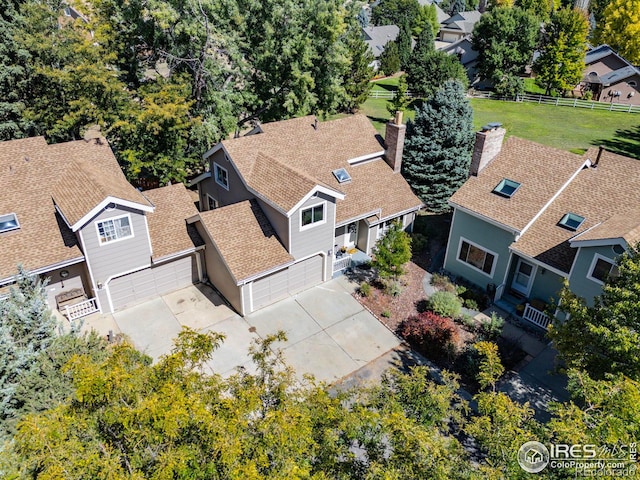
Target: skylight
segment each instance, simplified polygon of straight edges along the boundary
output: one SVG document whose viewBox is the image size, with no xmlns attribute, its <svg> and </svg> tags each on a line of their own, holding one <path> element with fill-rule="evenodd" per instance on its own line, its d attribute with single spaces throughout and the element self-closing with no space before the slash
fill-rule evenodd
<svg viewBox="0 0 640 480">
<path fill-rule="evenodd" d="M 20 226 L 16 214 L 13 213 L 0 216 L 0 233 L 2 233 L 16 229 L 20 228 Z"/>
<path fill-rule="evenodd" d="M 515 193 L 521 185 L 521 184 L 515 181 L 504 178 L 493 190 L 493 194 L 494 193 L 507 198 L 511 198 Z"/>
<path fill-rule="evenodd" d="M 558 224 L 559 225 L 569 230 L 576 231 L 580 226 L 584 222 L 585 218 L 576 214 L 572 213 L 567 213 L 561 219 Z"/>
<path fill-rule="evenodd" d="M 351 181 L 351 178 L 346 169 L 342 168 L 335 170 L 331 173 L 335 176 L 339 183 L 343 183 Z"/>
</svg>

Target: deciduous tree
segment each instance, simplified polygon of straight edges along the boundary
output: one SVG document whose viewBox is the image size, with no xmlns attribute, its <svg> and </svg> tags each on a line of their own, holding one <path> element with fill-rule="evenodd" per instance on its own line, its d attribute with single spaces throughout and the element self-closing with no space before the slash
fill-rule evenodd
<svg viewBox="0 0 640 480">
<path fill-rule="evenodd" d="M 463 86 L 458 81 L 449 81 L 416 111 L 415 120 L 408 122 L 402 166 L 403 175 L 416 193 L 425 203 L 431 211 L 440 212 L 448 210 L 447 200 L 467 178 L 474 138 L 472 117 L 473 113 L 465 94 Z"/>
<path fill-rule="evenodd" d="M 597 26 L 595 37 L 598 43 L 606 43 L 619 53 L 623 57 L 633 64 L 640 64 L 640 42 L 637 41 L 640 36 L 640 5 L 638 0 L 611 0 L 606 7 L 602 15 L 602 19 Z"/>
<path fill-rule="evenodd" d="M 400 26 L 406 23 L 413 27 L 415 20 L 419 13 L 420 7 L 418 0 L 381 0 L 372 10 L 372 19 L 375 25 L 396 25 Z"/>
<path fill-rule="evenodd" d="M 588 22 L 584 12 L 576 9 L 565 8 L 552 13 L 550 21 L 544 25 L 541 35 L 539 50 L 540 54 L 534 63 L 533 68 L 537 75 L 536 82 L 545 89 L 546 95 L 550 95 L 553 90 L 563 93 L 574 88 L 579 83 L 585 66 L 584 62 L 587 46 Z"/>
<path fill-rule="evenodd" d="M 473 34 L 473 47 L 478 53 L 478 73 L 481 78 L 489 80 L 497 85 L 507 77 L 521 74 L 533 59 L 533 54 L 537 41 L 539 29 L 539 22 L 533 14 L 516 7 L 498 7 L 483 15 L 475 26 Z"/>
<path fill-rule="evenodd" d="M 555 321 L 550 334 L 558 350 L 569 366 L 585 370 L 591 377 L 599 379 L 610 373 L 614 374 L 621 373 L 637 381 L 640 377 L 640 252 L 636 246 L 619 258 L 619 275 L 608 279 L 604 285 L 602 294 L 596 298 L 593 306 L 587 306 L 584 299 L 577 297 L 566 285 L 560 296 L 560 310 L 570 316 L 565 321 Z"/>
</svg>

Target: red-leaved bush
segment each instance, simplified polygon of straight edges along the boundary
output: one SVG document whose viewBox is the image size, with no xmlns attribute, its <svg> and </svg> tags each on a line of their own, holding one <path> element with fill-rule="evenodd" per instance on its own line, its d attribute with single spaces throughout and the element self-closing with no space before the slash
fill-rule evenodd
<svg viewBox="0 0 640 480">
<path fill-rule="evenodd" d="M 430 311 L 427 311 L 408 318 L 401 323 L 398 328 L 398 333 L 416 349 L 427 357 L 436 358 L 452 353 L 459 339 L 459 332 L 458 327 L 452 319 L 440 316 Z"/>
</svg>

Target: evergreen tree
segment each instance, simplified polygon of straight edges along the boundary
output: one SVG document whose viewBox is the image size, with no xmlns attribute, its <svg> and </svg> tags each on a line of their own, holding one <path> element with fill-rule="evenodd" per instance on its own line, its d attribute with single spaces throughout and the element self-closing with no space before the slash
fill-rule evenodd
<svg viewBox="0 0 640 480">
<path fill-rule="evenodd" d="M 442 87 L 447 81 L 456 80 L 460 82 L 466 90 L 468 83 L 468 77 L 465 69 L 455 55 L 450 55 L 444 52 L 434 50 L 430 51 L 422 50 L 422 55 L 416 54 L 412 59 L 407 72 L 408 76 L 408 82 L 410 91 L 417 97 L 428 98 L 438 89 Z"/>
<path fill-rule="evenodd" d="M 357 22 L 352 21 L 348 28 L 344 41 L 347 49 L 350 53 L 350 68 L 343 79 L 346 92 L 346 97 L 344 102 L 341 106 L 341 110 L 352 112 L 365 102 L 372 87 L 371 80 L 374 75 L 374 71 L 371 65 L 374 60 L 373 54 L 363 40 L 361 30 Z"/>
<path fill-rule="evenodd" d="M 398 49 L 398 54 L 400 62 L 400 68 L 404 70 L 407 66 L 412 52 L 412 39 L 408 23 L 404 23 L 400 28 L 400 30 L 396 42 Z"/>
<path fill-rule="evenodd" d="M 545 89 L 546 95 L 550 95 L 553 90 L 563 93 L 574 88 L 580 81 L 585 66 L 584 62 L 587 46 L 588 22 L 584 12 L 576 9 L 564 8 L 552 13 L 550 21 L 543 28 L 539 50 L 540 54 L 533 65 L 533 70 L 537 73 L 536 82 Z"/>
<path fill-rule="evenodd" d="M 379 59 L 380 63 L 380 69 L 385 75 L 389 76 L 394 74 L 400 70 L 400 59 L 398 53 L 398 47 L 395 41 L 389 41 L 386 45 Z"/>
<path fill-rule="evenodd" d="M 467 179 L 474 139 L 473 122 L 473 114 L 470 104 L 465 97 L 463 85 L 456 81 L 449 81 L 417 110 L 415 120 L 408 122 L 402 166 L 403 175 L 416 193 L 432 212 L 442 212 L 448 210 L 447 200 L 462 184 Z"/>
<path fill-rule="evenodd" d="M 407 233 L 402 229 L 402 224 L 398 221 L 394 221 L 381 238 L 377 242 L 373 250 L 374 259 L 372 263 L 376 269 L 379 277 L 385 280 L 389 279 L 396 280 L 404 273 L 404 266 L 411 258 L 411 240 Z"/>
<path fill-rule="evenodd" d="M 406 75 L 402 75 L 399 79 L 397 88 L 394 93 L 390 103 L 387 105 L 387 109 L 391 116 L 395 115 L 397 111 L 405 111 L 411 102 L 407 94 L 408 87 Z"/>
</svg>

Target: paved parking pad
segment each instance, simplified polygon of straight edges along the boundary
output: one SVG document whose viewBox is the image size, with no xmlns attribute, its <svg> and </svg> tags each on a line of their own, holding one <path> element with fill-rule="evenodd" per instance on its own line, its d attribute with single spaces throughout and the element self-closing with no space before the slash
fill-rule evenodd
<svg viewBox="0 0 640 480">
<path fill-rule="evenodd" d="M 400 345 L 400 340 L 350 295 L 354 287 L 342 277 L 320 285 L 251 314 L 243 318 L 228 307 L 222 299 L 211 288 L 201 285 L 189 287 L 112 314 L 98 315 L 87 318 L 86 328 L 93 328 L 102 333 L 109 330 L 126 335 L 138 349 L 150 355 L 155 361 L 172 350 L 174 341 L 184 325 L 199 331 L 214 331 L 224 334 L 226 338 L 205 367 L 205 371 L 228 376 L 236 372 L 239 366 L 252 373 L 256 370 L 247 352 L 252 342 L 282 330 L 287 334 L 287 342 L 276 342 L 272 348 L 282 350 L 284 360 L 301 379 L 304 374 L 313 374 L 318 380 L 333 383 Z"/>
</svg>

